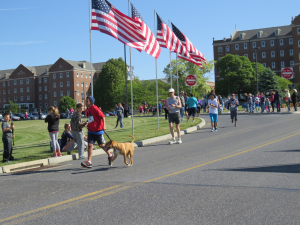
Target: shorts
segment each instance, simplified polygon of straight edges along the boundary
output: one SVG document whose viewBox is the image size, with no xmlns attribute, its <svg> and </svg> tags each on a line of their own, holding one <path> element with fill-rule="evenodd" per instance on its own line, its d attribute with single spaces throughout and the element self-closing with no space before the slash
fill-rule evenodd
<svg viewBox="0 0 300 225">
<path fill-rule="evenodd" d="M 144 110 L 139 110 L 140 113 L 144 112 L 142 111 Z"/>
<path fill-rule="evenodd" d="M 88 143 L 95 144 L 96 144 L 96 140 L 98 144 L 98 145 L 105 144 L 105 140 L 102 134 L 98 134 L 100 135 L 96 134 L 88 133 Z"/>
<path fill-rule="evenodd" d="M 192 116 L 195 117 L 196 115 L 196 110 L 197 112 L 196 107 L 192 107 L 194 108 L 189 108 L 188 111 L 188 116 Z"/>
<path fill-rule="evenodd" d="M 197 113 L 200 113 L 201 107 L 197 107 Z"/>
<path fill-rule="evenodd" d="M 210 113 L 209 114 L 211 121 L 211 123 L 217 123 L 218 121 L 218 114 L 214 114 Z"/>
<path fill-rule="evenodd" d="M 232 121 L 234 118 L 236 122 L 237 121 L 237 117 L 238 111 L 236 110 L 232 110 L 234 111 L 230 111 L 231 119 Z"/>
<path fill-rule="evenodd" d="M 188 112 L 188 106 L 185 106 L 185 112 Z"/>
<path fill-rule="evenodd" d="M 180 124 L 181 118 L 179 111 L 178 113 L 169 113 L 169 123 L 171 123 Z"/>
</svg>

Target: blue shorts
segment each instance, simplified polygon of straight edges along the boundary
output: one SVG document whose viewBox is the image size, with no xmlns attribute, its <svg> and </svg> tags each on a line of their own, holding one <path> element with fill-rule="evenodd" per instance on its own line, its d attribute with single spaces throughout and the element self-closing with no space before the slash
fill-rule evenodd
<svg viewBox="0 0 300 225">
<path fill-rule="evenodd" d="M 218 122 L 218 114 L 214 114 L 210 113 L 209 114 L 212 124 L 213 122 L 216 123 Z"/>
</svg>

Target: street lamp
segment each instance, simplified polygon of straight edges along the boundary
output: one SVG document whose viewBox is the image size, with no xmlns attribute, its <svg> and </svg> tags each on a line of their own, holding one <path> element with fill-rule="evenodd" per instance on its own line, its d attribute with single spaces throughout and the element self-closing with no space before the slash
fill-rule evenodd
<svg viewBox="0 0 300 225">
<path fill-rule="evenodd" d="M 257 49 L 260 49 L 260 47 L 256 47 L 255 49 L 255 53 L 256 65 L 256 73 L 257 87 L 257 94 L 258 92 L 258 80 L 257 67 Z"/>
</svg>

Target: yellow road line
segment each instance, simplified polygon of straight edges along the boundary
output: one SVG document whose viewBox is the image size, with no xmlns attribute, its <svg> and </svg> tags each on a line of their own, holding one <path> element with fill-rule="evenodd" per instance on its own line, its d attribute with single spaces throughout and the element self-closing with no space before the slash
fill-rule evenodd
<svg viewBox="0 0 300 225">
<path fill-rule="evenodd" d="M 91 198 L 83 200 L 70 204 L 70 206 L 74 205 L 79 204 L 82 202 L 94 200 L 102 197 L 110 195 L 135 186 L 148 183 L 164 178 L 179 174 L 210 164 L 242 154 L 246 153 L 265 146 L 281 141 L 294 136 L 300 134 L 300 132 L 298 132 L 291 135 L 285 137 L 253 148 L 243 151 L 227 156 L 214 160 L 186 169 L 173 173 L 162 176 L 142 182 L 134 185 L 130 185 L 126 186 L 125 185 L 131 183 L 126 183 L 119 185 L 117 185 L 107 188 L 94 192 L 90 193 L 74 198 L 64 201 L 51 205 L 43 207 L 33 210 L 19 214 L 6 218 L 0 220 L 0 222 L 4 222 L 5 221 L 14 219 L 23 216 L 43 210 L 51 208 L 68 203 L 73 202 L 80 199 L 94 195 L 107 191 L 118 188 L 117 190 L 114 190 L 107 193 L 104 193 L 100 195 L 91 197 Z M 36 218 L 37 217 L 47 214 L 52 211 L 48 211 L 46 212 L 35 215 L 22 219 L 18 220 L 19 223 L 20 222 Z M 8 224 L 15 224 L 18 221 L 14 221 Z M 65 207 L 69 207 L 69 204 L 68 206 Z"/>
</svg>

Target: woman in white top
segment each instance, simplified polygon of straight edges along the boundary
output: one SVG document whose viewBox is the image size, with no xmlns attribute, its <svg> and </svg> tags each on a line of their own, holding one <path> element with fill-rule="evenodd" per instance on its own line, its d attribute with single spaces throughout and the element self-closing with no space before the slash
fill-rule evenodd
<svg viewBox="0 0 300 225">
<path fill-rule="evenodd" d="M 284 99 L 287 105 L 288 109 L 289 112 L 290 110 L 290 100 L 291 96 L 288 89 L 285 89 Z"/>
<path fill-rule="evenodd" d="M 211 121 L 212 130 L 210 131 L 214 132 L 212 131 L 217 131 L 218 115 L 218 105 L 219 107 L 218 101 L 215 96 L 214 94 L 211 94 L 209 99 L 208 102 L 208 106 L 206 107 L 209 107 L 209 113 Z"/>
</svg>

